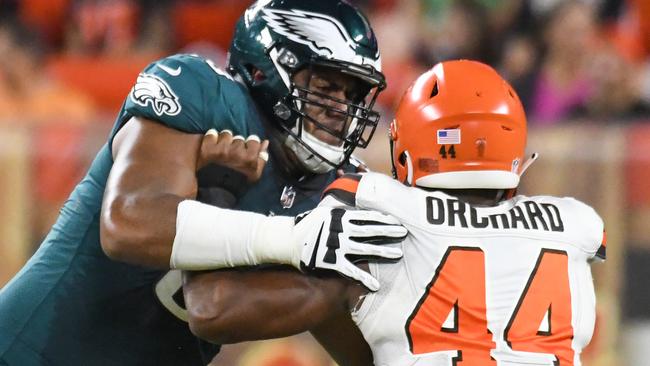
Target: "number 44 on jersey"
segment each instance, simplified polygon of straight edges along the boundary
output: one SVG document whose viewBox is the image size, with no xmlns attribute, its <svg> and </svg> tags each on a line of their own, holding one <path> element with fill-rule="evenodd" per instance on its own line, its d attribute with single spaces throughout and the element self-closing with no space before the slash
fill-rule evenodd
<svg viewBox="0 0 650 366">
<path fill-rule="evenodd" d="M 456 354 L 452 356 L 453 365 L 464 366 L 498 366 L 491 353 L 497 346 L 488 327 L 486 300 L 485 256 L 481 248 L 465 247 L 449 247 L 426 291 L 409 318 L 405 328 L 411 352 L 417 354 L 456 350 Z M 511 350 L 545 354 L 539 355 L 541 362 L 550 355 L 554 355 L 556 359 L 535 365 L 573 365 L 574 352 L 571 346 L 573 336 L 567 253 L 559 250 L 542 249 L 540 255 L 506 327 L 503 335 L 505 343 Z"/>
</svg>

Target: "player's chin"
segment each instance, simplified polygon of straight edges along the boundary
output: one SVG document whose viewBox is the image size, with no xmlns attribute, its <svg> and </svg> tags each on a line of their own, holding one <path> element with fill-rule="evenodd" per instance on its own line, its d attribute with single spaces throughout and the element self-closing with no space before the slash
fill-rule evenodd
<svg viewBox="0 0 650 366">
<path fill-rule="evenodd" d="M 341 146 L 343 141 L 335 136 L 324 130 L 320 129 L 316 129 L 316 130 L 312 132 L 312 135 L 322 142 L 337 147 Z"/>
</svg>

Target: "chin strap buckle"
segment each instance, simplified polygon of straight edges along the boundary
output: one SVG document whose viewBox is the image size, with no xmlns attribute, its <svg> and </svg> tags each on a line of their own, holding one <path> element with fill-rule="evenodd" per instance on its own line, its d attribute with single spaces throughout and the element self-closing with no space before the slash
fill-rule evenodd
<svg viewBox="0 0 650 366">
<path fill-rule="evenodd" d="M 539 157 L 539 153 L 535 152 L 524 162 L 519 173 L 520 178 L 524 173 Z"/>
<path fill-rule="evenodd" d="M 283 102 L 279 101 L 273 108 L 274 114 L 281 119 L 286 121 L 290 118 L 292 113 L 291 112 L 290 108 L 286 106 Z"/>
</svg>

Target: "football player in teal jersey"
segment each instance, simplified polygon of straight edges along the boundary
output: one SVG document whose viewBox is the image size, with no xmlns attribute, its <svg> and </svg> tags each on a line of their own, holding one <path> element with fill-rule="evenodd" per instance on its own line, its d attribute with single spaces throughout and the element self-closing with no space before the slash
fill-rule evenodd
<svg viewBox="0 0 650 366">
<path fill-rule="evenodd" d="M 323 242 L 333 232 L 359 231 L 359 224 L 383 223 L 387 225 L 364 225 L 362 232 L 368 238 L 405 236 L 404 230 L 388 217 L 372 212 L 354 214 L 317 209 L 296 223 L 288 217 L 315 207 L 324 188 L 335 179 L 337 169 L 349 170 L 350 155 L 357 146 L 366 147 L 379 120 L 372 108 L 377 95 L 385 87 L 375 35 L 360 11 L 340 0 L 269 0 L 254 3 L 239 20 L 226 72 L 198 55 L 176 55 L 154 62 L 142 71 L 125 101 L 105 145 L 99 151 L 88 172 L 62 208 L 60 216 L 37 252 L 0 292 L 0 365 L 205 365 L 219 349 L 195 339 L 186 322 L 178 270 L 207 270 L 227 264 L 241 266 L 271 263 L 292 265 L 303 270 L 335 270 L 372 288 L 376 283 L 349 263 L 346 254 L 394 259 L 401 255 L 401 251 L 353 241 L 349 235 Z M 269 213 L 277 215 L 270 226 L 256 227 Z M 234 207 L 230 210 L 197 202 L 197 193 L 202 201 Z M 233 243 L 248 237 L 244 250 L 237 250 Z M 258 213 L 253 219 L 241 221 L 241 212 Z M 222 166 L 244 172 L 244 179 Z"/>
</svg>

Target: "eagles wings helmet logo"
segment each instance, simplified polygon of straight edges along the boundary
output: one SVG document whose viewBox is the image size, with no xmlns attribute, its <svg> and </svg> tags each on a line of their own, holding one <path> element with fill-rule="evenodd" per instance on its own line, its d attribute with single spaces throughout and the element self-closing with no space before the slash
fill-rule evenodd
<svg viewBox="0 0 650 366">
<path fill-rule="evenodd" d="M 171 116 L 175 116 L 181 111 L 181 107 L 179 103 L 178 98 L 169 86 L 163 79 L 151 74 L 141 73 L 137 78 L 136 83 L 132 89 L 130 97 L 133 102 L 144 107 L 148 105 L 152 108 L 155 114 L 159 116 L 166 114 Z"/>
<path fill-rule="evenodd" d="M 357 64 L 369 64 L 379 70 L 380 66 L 379 61 L 363 57 L 356 52 L 357 45 L 345 28 L 337 19 L 323 14 L 294 9 L 289 10 L 269 9 L 262 9 L 264 18 L 269 26 L 274 32 L 284 36 L 295 42 L 306 45 L 317 54 L 329 58 L 333 58 Z"/>
</svg>

